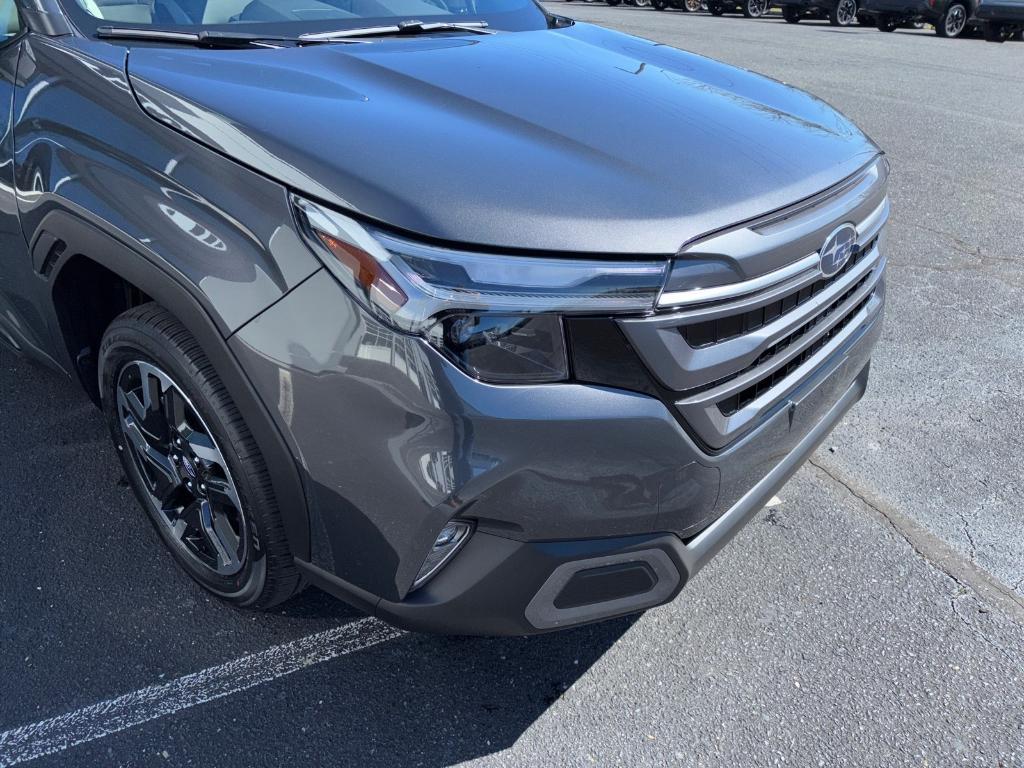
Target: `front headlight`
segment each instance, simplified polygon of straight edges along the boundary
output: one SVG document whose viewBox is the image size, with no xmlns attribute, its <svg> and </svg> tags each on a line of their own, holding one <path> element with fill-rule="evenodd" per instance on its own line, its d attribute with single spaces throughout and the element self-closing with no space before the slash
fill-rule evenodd
<svg viewBox="0 0 1024 768">
<path fill-rule="evenodd" d="M 553 382 L 566 380 L 570 374 L 561 319 L 562 314 L 604 314 L 652 311 L 666 278 L 668 261 L 554 258 L 460 251 L 411 241 L 386 233 L 302 198 L 293 197 L 299 222 L 311 246 L 341 283 L 379 318 L 402 331 L 419 334 L 476 378 L 495 383 Z"/>
</svg>

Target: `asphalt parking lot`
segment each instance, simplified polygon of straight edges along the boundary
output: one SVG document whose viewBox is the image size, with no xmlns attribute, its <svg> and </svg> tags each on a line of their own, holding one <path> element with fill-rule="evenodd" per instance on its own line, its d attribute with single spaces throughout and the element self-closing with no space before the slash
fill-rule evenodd
<svg viewBox="0 0 1024 768">
<path fill-rule="evenodd" d="M 69 381 L 0 352 L 0 765 L 341 765 L 797 765 L 1024 765 L 1024 484 L 1020 446 L 1024 440 L 1024 150 L 1024 44 L 941 40 L 926 30 L 889 33 L 827 26 L 553 2 L 556 11 L 725 60 L 809 90 L 855 119 L 888 152 L 893 165 L 888 314 L 885 336 L 875 357 L 869 394 L 783 492 L 673 603 L 636 618 L 530 639 L 443 638 L 399 633 L 311 590 L 273 614 L 254 614 L 221 606 L 179 573 L 130 495 L 98 413 Z M 701 151 L 681 144 L 665 152 Z"/>
</svg>

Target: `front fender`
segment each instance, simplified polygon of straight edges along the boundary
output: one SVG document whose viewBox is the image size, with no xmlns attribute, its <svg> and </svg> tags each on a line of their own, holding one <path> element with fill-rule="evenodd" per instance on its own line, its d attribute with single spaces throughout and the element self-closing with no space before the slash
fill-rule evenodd
<svg viewBox="0 0 1024 768">
<path fill-rule="evenodd" d="M 134 243 L 137 251 L 165 271 L 174 272 L 191 293 L 198 296 L 223 336 L 227 336 L 313 273 L 320 266 L 296 232 L 286 188 L 202 146 L 148 117 L 139 107 L 124 75 L 125 48 L 75 37 L 53 41 L 33 36 L 27 40 L 20 62 L 14 112 L 15 183 L 19 212 L 29 245 L 33 247 L 43 231 L 42 223 L 54 210 L 73 210 Z"/>
</svg>

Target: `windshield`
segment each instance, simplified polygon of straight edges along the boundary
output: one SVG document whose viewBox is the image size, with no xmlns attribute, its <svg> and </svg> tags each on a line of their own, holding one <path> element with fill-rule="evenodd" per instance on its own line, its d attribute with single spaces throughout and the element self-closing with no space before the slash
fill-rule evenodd
<svg viewBox="0 0 1024 768">
<path fill-rule="evenodd" d="M 95 32 L 97 27 L 116 25 L 135 28 L 152 26 L 186 30 L 217 29 L 244 31 L 258 34 L 291 35 L 332 30 L 394 24 L 405 21 L 466 23 L 472 21 L 485 21 L 489 27 L 500 30 L 542 29 L 548 26 L 548 16 L 531 0 L 63 0 L 65 7 L 86 31 Z"/>
</svg>

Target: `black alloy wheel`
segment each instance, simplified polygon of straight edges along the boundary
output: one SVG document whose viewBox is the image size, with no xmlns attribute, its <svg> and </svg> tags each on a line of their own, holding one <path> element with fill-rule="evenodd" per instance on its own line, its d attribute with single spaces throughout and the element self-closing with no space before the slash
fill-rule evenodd
<svg viewBox="0 0 1024 768">
<path fill-rule="evenodd" d="M 250 534 L 238 492 L 223 453 L 189 399 L 168 374 L 149 362 L 134 359 L 121 367 L 116 384 L 118 421 L 127 453 L 143 481 L 156 522 L 165 528 L 169 539 L 182 555 L 217 577 L 231 577 L 240 572 L 248 560 Z"/>
<path fill-rule="evenodd" d="M 162 307 L 151 303 L 126 311 L 110 324 L 99 347 L 99 367 L 102 401 L 112 437 L 130 486 L 174 559 L 200 586 L 239 606 L 269 608 L 291 597 L 303 586 L 291 552 L 263 455 L 236 405 L 202 349 L 184 327 Z"/>
</svg>

